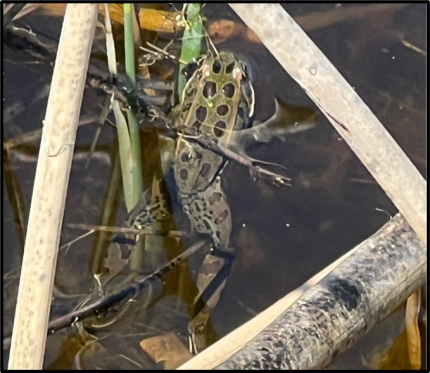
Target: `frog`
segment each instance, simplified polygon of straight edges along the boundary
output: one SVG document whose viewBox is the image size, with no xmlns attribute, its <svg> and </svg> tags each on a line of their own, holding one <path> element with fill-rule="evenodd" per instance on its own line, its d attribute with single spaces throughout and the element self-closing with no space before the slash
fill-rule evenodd
<svg viewBox="0 0 430 373">
<path fill-rule="evenodd" d="M 194 301 L 194 316 L 189 325 L 190 349 L 196 353 L 205 348 L 205 332 L 210 312 L 218 302 L 224 287 L 234 253 L 234 249 L 230 243 L 232 224 L 231 210 L 221 183 L 221 175 L 227 163 L 226 159 L 197 143 L 190 142 L 181 130 L 195 130 L 194 135 L 203 138 L 215 139 L 219 145 L 227 147 L 234 132 L 249 128 L 254 109 L 255 96 L 246 65 L 231 52 L 222 51 L 218 54 L 212 55 L 198 62 L 198 67 L 187 82 L 182 97 L 182 104 L 172 111 L 173 120 L 178 136 L 175 154 L 174 173 L 180 202 L 192 225 L 200 233 L 210 236 L 213 246 L 212 251 L 205 257 L 197 278 L 197 285 L 199 292 Z M 218 274 L 220 278 L 215 287 L 203 302 L 203 296 L 209 285 Z"/>
<path fill-rule="evenodd" d="M 211 311 L 219 301 L 227 280 L 235 250 L 230 241 L 232 229 L 232 219 L 230 206 L 223 187 L 222 174 L 228 162 L 224 156 L 204 147 L 201 143 L 192 141 L 193 137 L 214 140 L 220 147 L 229 148 L 246 157 L 245 147 L 257 141 L 266 143 L 275 136 L 282 136 L 289 131 L 275 124 L 281 120 L 279 100 L 277 101 L 275 114 L 267 121 L 252 127 L 252 120 L 255 103 L 255 95 L 247 65 L 233 53 L 228 51 L 213 53 L 209 53 L 186 67 L 187 82 L 183 91 L 181 103 L 172 109 L 168 117 L 170 125 L 177 135 L 173 158 L 170 162 L 176 187 L 177 200 L 191 223 L 191 227 L 199 233 L 209 237 L 212 245 L 211 250 L 204 259 L 198 272 L 196 281 L 198 292 L 194 300 L 192 317 L 188 327 L 190 350 L 196 354 L 206 348 L 206 333 Z M 169 205 L 166 201 L 162 188 L 163 181 L 159 180 L 148 190 L 143 193 L 140 201 L 127 218 L 127 225 L 137 229 L 149 228 L 169 216 Z M 132 245 L 136 242 L 132 235 L 118 235 L 112 243 L 129 257 Z M 306 129 L 313 125 L 314 120 L 310 119 L 300 129 Z M 295 127 L 292 132 L 298 131 Z"/>
</svg>

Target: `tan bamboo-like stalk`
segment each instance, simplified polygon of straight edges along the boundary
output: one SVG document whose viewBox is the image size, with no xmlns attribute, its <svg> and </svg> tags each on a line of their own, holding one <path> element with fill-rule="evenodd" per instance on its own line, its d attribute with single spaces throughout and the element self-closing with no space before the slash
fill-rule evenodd
<svg viewBox="0 0 430 373">
<path fill-rule="evenodd" d="M 401 305 L 412 291 L 421 287 L 426 282 L 426 248 L 402 215 L 397 214 L 373 235 L 341 257 L 298 288 L 178 368 L 178 370 L 204 370 L 215 369 L 246 370 L 250 369 L 273 370 L 296 370 L 323 369 L 334 357 L 338 356 L 349 348 L 378 322 L 382 320 Z M 357 303 L 347 305 L 344 299 L 355 299 Z"/>
<path fill-rule="evenodd" d="M 57 255 L 75 139 L 89 59 L 97 18 L 98 4 L 68 4 L 65 15 L 44 123 L 29 218 L 13 332 L 8 369 L 42 369 L 53 283 L 55 272 Z"/>
<path fill-rule="evenodd" d="M 409 159 L 377 118 L 343 77 L 288 13 L 278 4 L 229 4 L 236 13 L 240 16 L 247 26 L 253 30 L 263 43 L 294 80 L 299 84 L 322 111 L 383 189 L 426 246 L 426 182 Z"/>
</svg>

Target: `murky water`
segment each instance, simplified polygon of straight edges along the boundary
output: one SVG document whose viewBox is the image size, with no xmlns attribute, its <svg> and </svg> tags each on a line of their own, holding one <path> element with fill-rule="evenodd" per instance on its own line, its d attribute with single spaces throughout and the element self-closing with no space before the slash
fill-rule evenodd
<svg viewBox="0 0 430 373">
<path fill-rule="evenodd" d="M 247 169 L 231 161 L 223 175 L 233 218 L 232 242 L 236 249 L 236 256 L 223 296 L 211 316 L 209 341 L 216 341 L 278 300 L 375 232 L 397 211 L 389 199 L 326 119 L 302 90 L 287 74 L 263 46 L 250 40 L 242 32 L 226 39 L 222 28 L 213 38 L 218 50 L 228 49 L 240 54 L 250 66 L 256 95 L 256 120 L 265 120 L 273 114 L 275 97 L 291 104 L 314 108 L 319 115 L 316 128 L 271 143 L 252 147 L 250 156 L 285 166 L 293 185 L 277 187 L 263 181 L 254 182 Z M 354 88 L 385 126 L 423 175 L 426 171 L 426 21 L 424 4 L 377 5 L 289 4 L 284 7 L 297 21 Z M 105 341 L 84 347 L 77 328 L 67 328 L 48 338 L 45 368 L 69 369 L 103 367 L 129 369 L 152 368 L 149 357 L 140 355 L 139 342 L 147 337 L 169 332 L 177 333 L 184 340 L 189 319 L 189 308 L 196 291 L 192 275 L 198 270 L 202 254 L 190 258 L 188 267 L 181 267 L 169 273 L 152 290 L 153 303 L 146 312 L 136 307 L 127 319 L 93 333 Z M 23 145 L 4 151 L 3 164 L 3 229 L 3 272 L 10 273 L 4 281 L 4 337 L 11 334 L 19 268 L 22 257 L 24 232 L 29 209 L 39 143 L 38 138 Z M 85 233 L 69 227 L 69 223 L 100 224 L 103 209 L 115 160 L 116 130 L 109 124 L 105 125 L 88 168 L 86 162 L 97 124 L 93 123 L 79 127 L 66 205 L 61 243 L 67 243 Z M 34 97 L 52 77 L 49 62 L 5 46 L 4 50 L 3 101 L 4 126 L 3 133 L 5 141 L 40 128 L 45 112 L 47 97 L 34 101 Z M 90 236 L 59 252 L 56 289 L 51 318 L 68 312 L 93 289 L 92 261 L 98 240 Z M 391 333 L 385 340 L 380 330 L 373 348 L 356 346 L 345 359 L 340 358 L 333 368 L 376 368 L 381 361 L 372 357 L 375 350 L 383 357 L 402 329 L 401 313 L 386 322 Z M 61 18 L 30 15 L 16 22 L 22 27 L 29 25 L 36 34 L 50 35 L 51 41 L 58 40 Z M 241 21 L 226 4 L 208 5 L 203 9 L 212 28 L 221 20 Z M 126 216 L 121 187 L 111 189 L 113 204 L 109 224 L 119 226 Z M 98 116 L 104 99 L 87 88 L 80 117 Z M 179 243 L 174 239 L 158 240 L 156 244 L 166 248 L 165 260 L 170 259 L 198 239 L 193 236 Z M 153 132 L 141 131 L 146 157 L 152 166 L 155 161 L 151 155 Z M 180 229 L 187 229 L 187 222 L 179 211 L 176 222 Z M 28 104 L 21 113 L 11 112 L 11 106 L 18 103 Z M 120 357 L 121 353 L 138 365 Z M 104 42 L 101 37 L 96 43 L 102 46 Z M 107 236 L 102 244 L 107 247 Z"/>
</svg>

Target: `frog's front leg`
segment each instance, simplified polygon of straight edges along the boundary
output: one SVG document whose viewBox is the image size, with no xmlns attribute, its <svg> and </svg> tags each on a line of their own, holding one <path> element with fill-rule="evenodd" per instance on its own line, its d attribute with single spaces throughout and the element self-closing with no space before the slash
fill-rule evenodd
<svg viewBox="0 0 430 373">
<path fill-rule="evenodd" d="M 294 134 L 315 127 L 317 118 L 314 108 L 291 105 L 275 98 L 276 107 L 274 115 L 264 122 L 247 129 L 237 131 L 233 131 L 229 145 L 230 149 L 241 155 L 245 154 L 246 148 L 256 142 L 268 142 L 277 137 L 284 141 L 286 135 Z"/>
<path fill-rule="evenodd" d="M 168 193 L 165 187 L 164 180 L 154 180 L 152 186 L 152 187 L 143 193 L 137 204 L 128 217 L 127 224 L 137 229 L 141 229 L 150 228 L 158 222 L 163 222 L 170 214 L 170 202 L 168 198 Z"/>
<path fill-rule="evenodd" d="M 127 276 L 121 276 L 121 273 L 128 264 L 138 242 L 139 236 L 134 233 L 119 233 L 111 240 L 108 250 L 108 254 L 103 263 L 104 267 L 108 269 L 110 273 L 97 276 L 98 284 L 95 294 L 99 297 L 101 294 L 119 289 L 129 285 L 134 279 L 136 272 L 128 274 Z M 146 190 L 142 195 L 138 203 L 132 211 L 124 225 L 138 229 L 157 229 L 157 223 L 164 221 L 170 215 L 170 202 L 164 187 L 164 180 L 154 180 L 152 187 Z M 91 329 L 100 328 L 110 325 L 120 319 L 131 303 L 127 303 L 118 313 L 104 315 L 91 319 L 84 324 Z"/>
</svg>

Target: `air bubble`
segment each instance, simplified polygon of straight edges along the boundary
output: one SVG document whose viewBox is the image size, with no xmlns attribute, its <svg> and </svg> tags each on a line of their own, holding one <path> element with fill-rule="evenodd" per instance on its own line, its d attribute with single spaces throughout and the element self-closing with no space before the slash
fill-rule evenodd
<svg viewBox="0 0 430 373">
<path fill-rule="evenodd" d="M 310 74 L 312 75 L 316 75 L 317 71 L 317 68 L 315 66 L 311 66 L 309 69 Z"/>
</svg>

